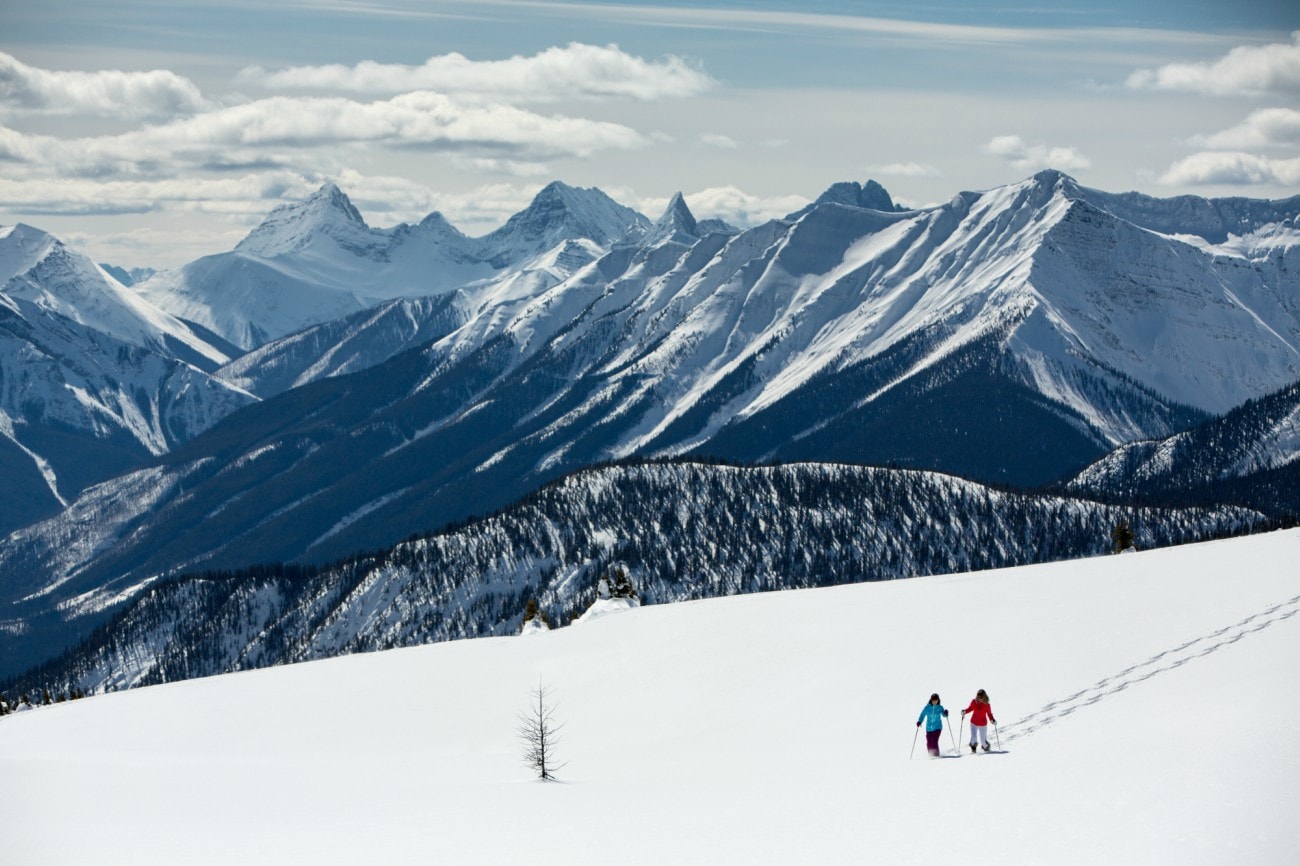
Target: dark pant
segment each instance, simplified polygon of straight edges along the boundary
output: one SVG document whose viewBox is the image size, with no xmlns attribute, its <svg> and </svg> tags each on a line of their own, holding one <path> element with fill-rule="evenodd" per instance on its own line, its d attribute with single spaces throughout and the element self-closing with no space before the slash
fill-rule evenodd
<svg viewBox="0 0 1300 866">
<path fill-rule="evenodd" d="M 941 729 L 931 731 L 927 730 L 926 735 L 927 748 L 931 755 L 939 755 L 939 740 Z"/>
</svg>

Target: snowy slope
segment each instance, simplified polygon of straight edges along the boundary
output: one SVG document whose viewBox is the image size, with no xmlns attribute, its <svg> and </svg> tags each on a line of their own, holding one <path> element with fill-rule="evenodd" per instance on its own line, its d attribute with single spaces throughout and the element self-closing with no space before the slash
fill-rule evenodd
<svg viewBox="0 0 1300 866">
<path fill-rule="evenodd" d="M 205 341 L 182 322 L 143 300 L 86 257 L 67 248 L 61 241 L 45 232 L 24 224 L 0 227 L 0 290 L 11 300 L 24 301 L 40 310 L 133 345 L 174 353 L 182 347 L 190 352 L 198 363 L 211 369 L 231 359 L 227 355 Z"/>
<path fill-rule="evenodd" d="M 92 698 L 0 719 L 0 813 L 6 816 L 6 856 L 24 863 L 225 863 L 342 864 L 428 860 L 481 864 L 649 864 L 931 863 L 944 856 L 971 863 L 1291 864 L 1296 848 L 1294 805 L 1300 797 L 1300 742 L 1285 729 L 1300 708 L 1300 587 L 1295 570 L 1300 534 L 1293 531 L 1177 549 L 993 572 L 641 608 L 543 634 L 463 642 L 344 658 Z M 916 715 L 932 690 L 957 714 L 978 688 L 988 689 L 998 721 L 999 752 L 954 760 L 909 759 Z M 563 785 L 530 781 L 516 739 L 517 718 L 540 681 L 553 688 Z"/>
</svg>

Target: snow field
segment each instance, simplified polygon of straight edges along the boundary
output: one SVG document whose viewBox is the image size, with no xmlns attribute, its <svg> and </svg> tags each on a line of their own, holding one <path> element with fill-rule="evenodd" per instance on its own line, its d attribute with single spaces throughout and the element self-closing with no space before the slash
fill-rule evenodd
<svg viewBox="0 0 1300 866">
<path fill-rule="evenodd" d="M 1291 730 L 1300 706 L 1300 530 L 1166 550 L 999 571 L 638 608 L 525 638 L 462 641 L 213 678 L 103 696 L 0 720 L 0 805 L 8 863 L 352 863 L 365 862 L 697 864 L 919 863 L 951 858 L 977 863 L 1293 863 L 1299 840 L 1300 742 Z M 981 686 L 990 692 L 1004 753 L 937 761 L 924 756 L 923 737 L 909 761 L 916 717 L 932 690 L 940 692 L 953 720 Z M 562 785 L 530 781 L 514 731 L 539 679 L 554 690 Z"/>
</svg>

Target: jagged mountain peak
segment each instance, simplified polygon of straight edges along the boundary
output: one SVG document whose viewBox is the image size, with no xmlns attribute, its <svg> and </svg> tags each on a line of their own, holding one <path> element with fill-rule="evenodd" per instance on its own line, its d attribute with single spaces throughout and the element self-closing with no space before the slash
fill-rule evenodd
<svg viewBox="0 0 1300 866">
<path fill-rule="evenodd" d="M 44 231 L 24 223 L 19 223 L 9 226 L 0 226 L 0 283 L 26 271 L 47 255 L 56 247 L 61 245 L 58 239 Z"/>
<path fill-rule="evenodd" d="M 598 188 L 577 188 L 558 181 L 553 181 L 540 190 L 527 207 L 513 216 L 500 228 L 484 237 L 483 242 L 495 252 L 493 261 L 502 261 L 546 250 L 565 240 L 576 238 L 585 238 L 605 246 L 630 237 L 642 237 L 651 227 L 649 220 L 635 210 L 619 204 Z"/>
<path fill-rule="evenodd" d="M 1049 168 L 1039 171 L 1017 186 L 1027 193 L 1026 199 L 1036 205 L 1040 205 L 1058 197 L 1070 202 L 1089 200 L 1088 190 L 1080 185 L 1076 179 L 1061 171 Z"/>
<path fill-rule="evenodd" d="M 420 221 L 419 227 L 427 232 L 434 232 L 440 234 L 448 234 L 462 235 L 464 234 L 457 228 L 440 212 L 435 211 L 429 214 Z"/>
<path fill-rule="evenodd" d="M 679 191 L 674 194 L 658 222 L 659 225 L 672 223 L 692 230 L 697 223 L 686 202 L 682 193 Z"/>
<path fill-rule="evenodd" d="M 853 181 L 834 183 L 818 197 L 814 204 L 834 203 L 889 212 L 899 209 L 886 189 L 873 179 L 864 184 Z"/>
<path fill-rule="evenodd" d="M 344 247 L 353 248 L 365 244 L 363 239 L 373 233 L 347 195 L 333 181 L 327 181 L 309 197 L 301 201 L 278 206 L 235 247 L 237 251 L 264 257 L 272 257 L 304 248 L 320 235 L 332 237 Z"/>
<path fill-rule="evenodd" d="M 305 199 L 297 203 L 292 203 L 278 207 L 268 216 L 267 221 L 274 219 L 277 215 L 290 213 L 307 214 L 321 220 L 341 218 L 346 222 L 366 227 L 365 220 L 345 192 L 332 181 L 326 181 L 318 189 Z"/>
<path fill-rule="evenodd" d="M 132 346 L 149 349 L 168 357 L 181 357 L 207 370 L 229 359 L 224 352 L 193 332 L 190 327 L 146 300 L 102 266 L 68 246 L 57 237 L 32 226 L 21 224 L 0 228 L 0 291 L 11 298 L 19 299 L 75 325 L 103 333 Z"/>
<path fill-rule="evenodd" d="M 905 209 L 896 204 L 886 189 L 875 180 L 869 180 L 864 184 L 854 181 L 845 181 L 833 183 L 809 205 L 787 216 L 787 220 L 797 220 L 819 206 L 831 204 L 888 212 L 897 212 Z"/>
<path fill-rule="evenodd" d="M 1063 191 L 1077 193 L 1081 189 L 1076 179 L 1069 175 L 1057 169 L 1047 168 L 1037 172 L 1029 178 L 1029 182 L 1042 187 L 1058 188 Z"/>
<path fill-rule="evenodd" d="M 697 222 L 685 201 L 683 194 L 679 190 L 670 200 L 664 212 L 654 225 L 649 238 L 652 243 L 670 240 L 688 243 L 699 237 L 700 233 Z"/>
</svg>

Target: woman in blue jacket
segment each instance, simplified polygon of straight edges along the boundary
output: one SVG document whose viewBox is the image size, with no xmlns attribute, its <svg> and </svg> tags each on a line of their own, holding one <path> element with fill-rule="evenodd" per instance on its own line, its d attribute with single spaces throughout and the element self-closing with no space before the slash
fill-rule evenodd
<svg viewBox="0 0 1300 866">
<path fill-rule="evenodd" d="M 939 695 L 936 693 L 931 695 L 929 702 L 922 710 L 917 722 L 917 727 L 921 727 L 922 721 L 926 724 L 927 747 L 931 756 L 936 757 L 940 756 L 939 737 L 943 727 L 943 719 L 948 717 L 948 712 L 941 704 Z"/>
</svg>

